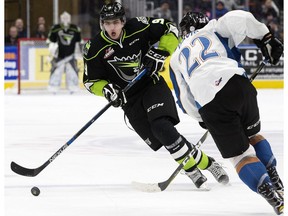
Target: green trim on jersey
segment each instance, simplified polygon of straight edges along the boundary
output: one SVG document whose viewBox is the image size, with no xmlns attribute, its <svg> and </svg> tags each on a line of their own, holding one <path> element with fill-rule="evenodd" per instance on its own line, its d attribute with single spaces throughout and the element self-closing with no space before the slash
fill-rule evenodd
<svg viewBox="0 0 288 216">
<path fill-rule="evenodd" d="M 177 47 L 179 42 L 178 43 L 178 39 L 173 33 L 169 33 L 165 35 L 164 35 L 160 38 L 159 45 L 160 46 L 158 46 L 160 50 L 164 50 L 169 52 L 171 56 Z"/>
<path fill-rule="evenodd" d="M 133 35 L 143 31 L 150 27 L 150 24 L 149 24 L 144 28 L 143 28 L 138 31 L 134 32 L 131 34 L 126 36 L 126 31 L 124 28 L 125 32 L 125 38 L 127 38 L 133 36 Z"/>
<path fill-rule="evenodd" d="M 90 87 L 90 91 L 94 94 L 98 96 L 104 96 L 103 93 L 103 89 L 106 84 L 108 84 L 108 81 L 104 80 L 99 80 L 99 81 L 92 83 L 94 84 Z"/>
</svg>

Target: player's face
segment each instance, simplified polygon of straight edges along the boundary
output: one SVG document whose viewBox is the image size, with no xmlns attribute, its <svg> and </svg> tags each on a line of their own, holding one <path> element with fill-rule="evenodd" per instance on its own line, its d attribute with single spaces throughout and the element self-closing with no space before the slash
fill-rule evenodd
<svg viewBox="0 0 288 216">
<path fill-rule="evenodd" d="M 117 19 L 113 20 L 104 20 L 103 25 L 103 26 L 105 30 L 108 34 L 111 39 L 116 40 L 120 38 L 123 26 L 124 26 L 124 21 L 123 23 L 120 19 Z"/>
</svg>

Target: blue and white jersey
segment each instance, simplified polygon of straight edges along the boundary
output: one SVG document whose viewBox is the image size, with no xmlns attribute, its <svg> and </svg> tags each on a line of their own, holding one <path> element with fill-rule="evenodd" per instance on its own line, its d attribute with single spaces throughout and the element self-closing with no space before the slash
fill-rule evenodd
<svg viewBox="0 0 288 216">
<path fill-rule="evenodd" d="M 240 61 L 241 57 L 240 51 L 236 47 L 247 37 L 254 39 L 262 39 L 265 34 L 269 32 L 268 28 L 264 24 L 257 21 L 251 13 L 239 10 L 235 10 L 227 13 L 222 17 L 217 20 L 212 20 L 203 28 L 190 33 L 183 40 L 171 57 L 170 64 L 170 74 L 177 98 L 179 104 L 183 111 L 200 121 L 202 120 L 197 110 L 212 100 L 218 92 L 222 89 L 232 76 L 237 74 L 246 76 L 245 71 L 241 65 Z"/>
</svg>

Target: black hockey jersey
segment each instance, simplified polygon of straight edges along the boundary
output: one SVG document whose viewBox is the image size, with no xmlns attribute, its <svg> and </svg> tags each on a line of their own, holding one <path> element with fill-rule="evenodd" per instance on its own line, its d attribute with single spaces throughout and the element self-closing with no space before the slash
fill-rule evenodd
<svg viewBox="0 0 288 216">
<path fill-rule="evenodd" d="M 174 24 L 170 21 L 163 19 L 144 17 L 138 17 L 128 20 L 123 29 L 123 33 L 121 37 L 117 42 L 109 38 L 104 31 L 102 31 L 96 35 L 96 37 L 92 39 L 85 44 L 83 52 L 84 58 L 84 74 L 83 81 L 87 89 L 92 93 L 98 95 L 102 95 L 102 90 L 105 84 L 109 82 L 114 83 L 123 88 L 139 73 L 143 56 L 146 54 L 150 47 L 161 39 L 162 49 L 166 50 L 172 53 L 177 46 L 178 42 L 178 31 Z M 143 85 L 151 79 L 150 77 L 143 77 L 140 83 Z"/>
<path fill-rule="evenodd" d="M 73 54 L 75 49 L 75 46 L 76 42 L 80 42 L 81 40 L 81 32 L 80 28 L 73 24 L 70 24 L 69 28 L 64 28 L 64 26 L 60 24 L 57 24 L 53 26 L 52 27 L 47 38 L 52 42 L 58 43 L 59 48 L 58 53 L 58 58 L 64 58 Z"/>
</svg>

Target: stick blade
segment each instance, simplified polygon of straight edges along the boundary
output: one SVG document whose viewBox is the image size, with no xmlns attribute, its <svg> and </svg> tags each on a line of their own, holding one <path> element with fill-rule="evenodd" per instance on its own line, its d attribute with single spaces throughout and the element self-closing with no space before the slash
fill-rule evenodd
<svg viewBox="0 0 288 216">
<path fill-rule="evenodd" d="M 156 192 L 160 192 L 162 191 L 158 184 L 159 183 L 143 183 L 134 181 L 131 183 L 134 188 L 143 192 L 152 192 L 150 193 Z"/>
<path fill-rule="evenodd" d="M 12 161 L 10 165 L 12 171 L 16 173 L 17 174 L 24 176 L 33 177 L 37 175 L 38 175 L 38 173 L 42 170 L 38 168 L 34 169 L 31 169 L 23 167 Z"/>
</svg>

